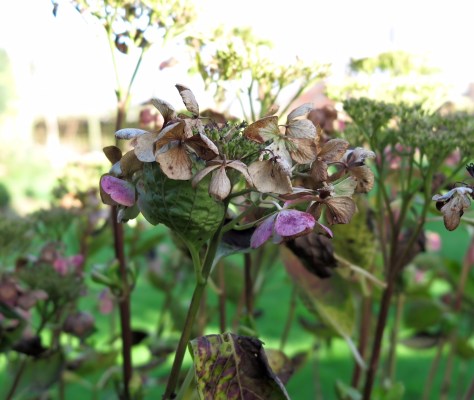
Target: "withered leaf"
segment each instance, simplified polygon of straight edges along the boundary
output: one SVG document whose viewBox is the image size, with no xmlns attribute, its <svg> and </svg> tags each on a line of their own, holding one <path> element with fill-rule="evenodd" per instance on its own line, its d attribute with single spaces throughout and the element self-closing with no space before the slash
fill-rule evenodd
<svg viewBox="0 0 474 400">
<path fill-rule="evenodd" d="M 306 119 L 302 119 L 300 120 L 296 120 L 290 121 L 286 128 L 286 135 L 293 138 L 301 138 L 314 139 L 316 136 L 316 128 L 314 124 L 310 121 Z"/>
<path fill-rule="evenodd" d="M 134 151 L 135 150 L 131 150 L 126 153 L 123 156 L 120 160 L 120 164 L 122 172 L 124 176 L 132 176 L 135 172 L 140 170 L 142 168 L 143 162 L 138 159 Z"/>
<path fill-rule="evenodd" d="M 148 133 L 148 131 L 140 129 L 132 128 L 125 128 L 119 130 L 115 133 L 115 137 L 118 139 L 129 140 L 137 137 L 146 133 Z"/>
<path fill-rule="evenodd" d="M 256 121 L 245 128 L 243 135 L 250 140 L 260 143 L 264 143 L 265 142 L 281 135 L 278 125 L 278 116 L 269 116 Z"/>
<path fill-rule="evenodd" d="M 225 166 L 221 165 L 215 172 L 214 170 L 209 187 L 209 194 L 214 198 L 221 201 L 225 199 L 230 193 L 232 188 L 231 183 L 226 173 Z"/>
<path fill-rule="evenodd" d="M 345 224 L 349 223 L 352 217 L 356 210 L 355 202 L 349 197 L 333 197 L 328 199 L 327 199 L 325 203 L 326 207 L 326 220 L 329 225 L 338 224 Z"/>
<path fill-rule="evenodd" d="M 107 146 L 103 148 L 103 151 L 108 160 L 113 164 L 114 164 L 120 160 L 122 156 L 122 152 L 118 147 L 114 146 Z"/>
<path fill-rule="evenodd" d="M 172 105 L 165 101 L 160 99 L 155 98 L 151 98 L 151 102 L 158 110 L 163 117 L 164 121 L 164 125 L 165 125 L 171 120 L 175 118 L 176 118 L 176 112 Z"/>
<path fill-rule="evenodd" d="M 167 151 L 163 153 L 156 155 L 156 160 L 160 165 L 161 169 L 166 176 L 171 179 L 176 180 L 187 180 L 191 179 L 192 175 L 192 163 L 189 157 L 183 144 L 180 144 L 171 148 Z"/>
<path fill-rule="evenodd" d="M 296 118 L 300 117 L 309 113 L 313 108 L 313 104 L 311 103 L 306 103 L 299 106 L 290 112 L 287 118 L 287 124 L 288 124 L 293 120 Z"/>
<path fill-rule="evenodd" d="M 273 159 L 268 160 L 255 161 L 247 168 L 255 188 L 262 193 L 269 193 L 284 194 L 293 192 L 290 177 L 290 170 L 286 165 L 286 163 L 279 162 Z"/>
<path fill-rule="evenodd" d="M 187 110 L 193 114 L 193 116 L 198 117 L 199 115 L 199 107 L 194 95 L 190 89 L 183 85 L 177 84 L 175 86 L 178 90 Z"/>
</svg>

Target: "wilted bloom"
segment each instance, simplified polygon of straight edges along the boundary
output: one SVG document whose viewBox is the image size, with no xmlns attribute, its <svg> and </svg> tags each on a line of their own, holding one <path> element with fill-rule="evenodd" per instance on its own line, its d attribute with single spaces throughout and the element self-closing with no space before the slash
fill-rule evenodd
<svg viewBox="0 0 474 400">
<path fill-rule="evenodd" d="M 354 192 L 357 183 L 351 176 L 334 185 L 328 185 L 315 191 L 316 195 L 313 197 L 314 201 L 311 205 L 308 210 L 316 219 L 320 218 L 324 206 L 325 209 L 325 216 L 326 220 L 329 225 L 338 224 L 348 224 L 356 210 L 356 205 L 351 197 Z"/>
<path fill-rule="evenodd" d="M 105 204 L 112 205 L 123 205 L 129 207 L 135 205 L 135 198 L 136 194 L 134 185 L 127 181 L 120 179 L 108 174 L 106 174 L 101 177 L 100 182 L 100 192 L 102 200 Z"/>
<path fill-rule="evenodd" d="M 316 223 L 316 221 L 312 215 L 302 211 L 291 209 L 287 209 L 283 208 L 265 219 L 255 230 L 251 238 L 251 248 L 258 248 L 273 236 L 273 240 L 275 243 L 279 243 L 286 239 L 292 239 L 306 234 L 312 231 Z"/>
<path fill-rule="evenodd" d="M 328 164 L 336 162 L 340 160 L 350 143 L 342 139 L 333 139 L 329 140 L 323 144 L 320 142 L 323 140 L 322 131 L 319 130 L 315 140 L 317 152 L 316 158 L 311 167 L 311 175 L 314 181 L 318 183 L 327 181 L 328 177 L 327 168 L 328 170 Z"/>
<path fill-rule="evenodd" d="M 249 139 L 260 143 L 264 143 L 268 141 L 274 141 L 266 148 L 276 156 L 280 157 L 290 165 L 292 164 L 292 160 L 299 164 L 304 164 L 312 162 L 316 156 L 316 145 L 314 140 L 316 136 L 316 129 L 313 123 L 306 119 L 297 119 L 306 114 L 312 109 L 312 104 L 304 104 L 298 107 L 289 114 L 285 125 L 285 133 L 282 133 L 278 124 L 278 116 L 273 116 L 265 117 L 251 124 L 244 130 L 243 135 Z"/>
<path fill-rule="evenodd" d="M 246 166 L 243 162 L 236 160 L 228 161 L 224 160 L 213 160 L 208 162 L 206 167 L 204 168 L 195 175 L 192 181 L 193 188 L 208 174 L 212 171 L 212 176 L 209 188 L 209 194 L 213 197 L 219 200 L 224 200 L 230 193 L 232 189 L 232 184 L 226 173 L 226 169 L 230 168 L 236 170 L 242 174 L 250 185 L 252 181 Z"/>
<path fill-rule="evenodd" d="M 354 149 L 348 150 L 344 155 L 340 161 L 343 165 L 345 170 L 357 180 L 357 186 L 355 190 L 356 193 L 368 193 L 373 188 L 374 182 L 374 175 L 370 168 L 365 163 L 366 158 L 375 158 L 375 152 L 359 147 Z"/>
<path fill-rule="evenodd" d="M 433 196 L 432 200 L 436 201 L 436 208 L 442 212 L 445 228 L 451 231 L 457 228 L 460 222 L 460 219 L 463 214 L 465 209 L 469 207 L 471 203 L 470 196 L 473 192 L 471 188 L 463 186 L 461 187 L 456 187 L 443 195 L 437 194 Z"/>
<path fill-rule="evenodd" d="M 274 156 L 267 160 L 258 160 L 249 165 L 248 170 L 254 185 L 259 192 L 264 193 L 286 194 L 292 192 L 291 175 L 291 167 L 282 159 L 278 156 Z"/>
</svg>

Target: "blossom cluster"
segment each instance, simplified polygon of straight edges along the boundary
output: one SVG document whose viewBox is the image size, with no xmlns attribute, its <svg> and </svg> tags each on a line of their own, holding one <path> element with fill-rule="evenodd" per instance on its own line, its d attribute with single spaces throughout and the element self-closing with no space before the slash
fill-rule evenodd
<svg viewBox="0 0 474 400">
<path fill-rule="evenodd" d="M 194 189 L 206 184 L 210 198 L 226 204 L 228 212 L 232 211 L 234 217 L 247 226 L 253 223 L 256 227 L 251 240 L 251 247 L 258 247 L 271 238 L 277 243 L 303 235 L 315 230 L 328 236 L 333 236 L 327 225 L 348 223 L 356 210 L 353 194 L 370 192 L 374 184 L 374 176 L 365 159 L 376 157 L 372 151 L 362 148 L 351 148 L 346 140 L 336 138 L 325 140 L 322 130 L 306 117 L 313 108 L 312 104 L 303 104 L 291 111 L 283 124 L 279 122 L 279 117 L 272 113 L 250 124 L 218 124 L 200 115 L 199 106 L 192 91 L 183 85 L 176 85 L 186 109 L 186 114 L 179 113 L 166 101 L 155 98 L 151 101 L 163 117 L 163 127 L 157 131 L 128 128 L 117 131 L 116 138 L 129 140 L 133 148 L 124 154 L 116 146 L 109 146 L 103 150 L 113 165 L 110 172 L 102 176 L 100 185 L 102 202 L 119 207 L 118 217 L 122 221 L 135 217 L 142 209 L 139 186 L 145 164 L 151 163 L 158 166 L 168 180 L 190 182 Z"/>
</svg>

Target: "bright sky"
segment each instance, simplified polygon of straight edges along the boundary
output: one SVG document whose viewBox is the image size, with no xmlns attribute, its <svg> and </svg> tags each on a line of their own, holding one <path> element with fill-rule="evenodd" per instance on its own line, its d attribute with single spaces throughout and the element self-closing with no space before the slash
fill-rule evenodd
<svg viewBox="0 0 474 400">
<path fill-rule="evenodd" d="M 474 2 L 470 0 L 454 0 L 448 4 L 445 0 L 356 0 L 292 0 L 284 3 L 267 0 L 196 0 L 202 26 L 209 28 L 221 23 L 227 25 L 251 26 L 258 36 L 271 39 L 280 54 L 291 59 L 298 57 L 333 63 L 335 75 L 343 73 L 348 58 L 370 56 L 383 51 L 401 49 L 429 56 L 435 65 L 442 68 L 447 79 L 459 94 L 465 91 L 469 82 L 474 82 L 474 24 L 472 20 L 474 13 Z M 67 0 L 60 1 L 56 19 L 52 14 L 51 0 L 6 1 L 0 14 L 0 46 L 9 52 L 15 73 L 20 96 L 19 105 L 39 114 L 43 112 L 70 113 L 101 113 L 115 108 L 114 79 L 108 49 L 101 26 L 91 26 L 72 7 Z M 190 77 L 184 65 L 160 71 L 158 65 L 171 56 L 176 56 L 176 48 L 161 49 L 153 47 L 144 61 L 136 82 L 133 98 L 137 104 L 154 96 L 164 98 L 178 107 L 181 103 L 173 84 L 182 83 L 191 87 L 202 105 L 211 100 L 209 96 L 201 92 L 202 87 L 197 77 Z"/>
</svg>

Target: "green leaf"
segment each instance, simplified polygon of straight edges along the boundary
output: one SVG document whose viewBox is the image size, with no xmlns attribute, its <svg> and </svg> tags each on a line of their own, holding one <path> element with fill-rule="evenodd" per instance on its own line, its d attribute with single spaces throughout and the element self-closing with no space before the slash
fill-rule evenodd
<svg viewBox="0 0 474 400">
<path fill-rule="evenodd" d="M 441 322 L 443 314 L 443 307 L 437 302 L 428 298 L 414 298 L 416 299 L 411 299 L 406 303 L 404 317 L 404 321 L 407 327 L 412 328 L 418 331 L 423 331 Z"/>
<path fill-rule="evenodd" d="M 161 223 L 173 230 L 182 240 L 198 249 L 202 246 L 204 242 L 212 236 L 219 226 L 224 216 L 225 208 L 223 203 L 216 201 L 209 196 L 206 183 L 211 177 L 207 177 L 194 189 L 189 181 L 173 180 L 166 177 L 162 172 L 157 163 L 143 163 L 143 175 L 137 184 L 138 198 L 138 205 L 142 214 L 153 226 Z"/>
<path fill-rule="evenodd" d="M 19 368 L 22 368 L 21 363 L 25 363 L 21 379 L 16 392 L 18 398 L 30 398 L 41 395 L 51 388 L 57 382 L 64 367 L 64 355 L 60 352 L 53 353 L 50 353 L 48 356 L 35 359 L 30 357 L 26 358 L 19 358 L 16 362 L 11 364 L 10 367 L 11 376 L 15 376 Z"/>
<path fill-rule="evenodd" d="M 290 399 L 282 383 L 270 368 L 261 341 L 252 337 L 240 336 L 230 333 L 225 333 L 220 335 L 210 335 L 196 338 L 190 342 L 189 348 L 194 360 L 196 381 L 200 399 L 227 400 L 239 399 L 270 400 Z"/>
</svg>

